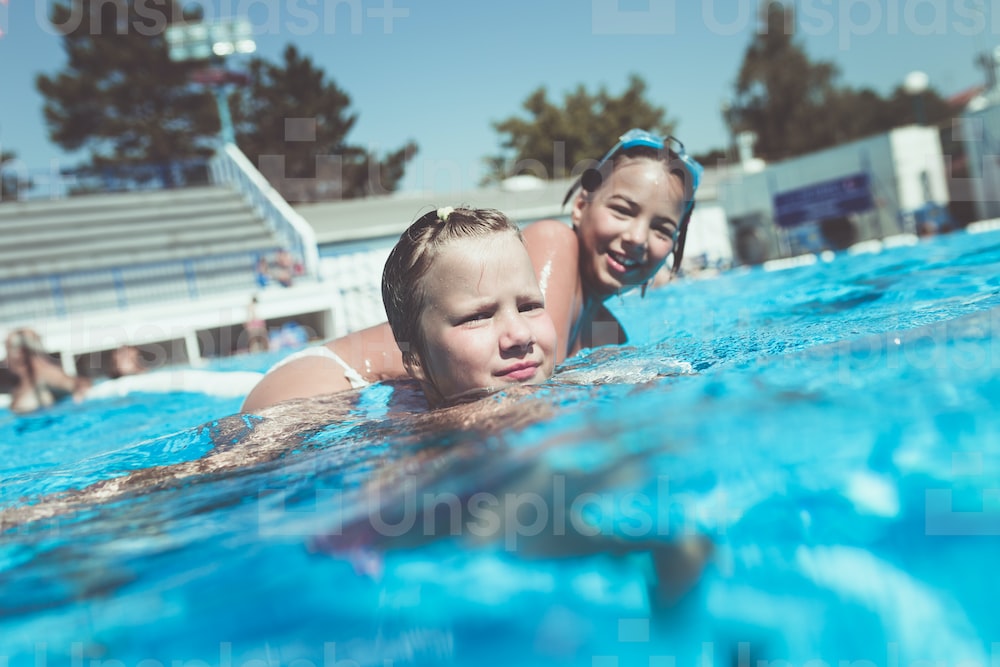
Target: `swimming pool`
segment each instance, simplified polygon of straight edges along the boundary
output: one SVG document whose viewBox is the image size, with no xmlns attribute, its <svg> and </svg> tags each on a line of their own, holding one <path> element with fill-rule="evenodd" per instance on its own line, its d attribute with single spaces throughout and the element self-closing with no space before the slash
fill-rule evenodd
<svg viewBox="0 0 1000 667">
<path fill-rule="evenodd" d="M 1000 549 L 1000 233 L 957 234 L 911 246 L 778 272 L 736 271 L 714 280 L 693 281 L 612 302 L 633 337 L 633 346 L 578 355 L 546 391 L 518 400 L 556 405 L 554 415 L 493 437 L 397 431 L 382 408 L 385 387 L 367 388 L 357 418 L 318 433 L 276 460 L 193 476 L 7 529 L 0 543 L 0 654 L 8 665 L 152 666 L 467 665 L 943 665 L 996 666 L 1000 651 L 993 568 Z M 481 488 L 501 493 L 506 474 L 535 459 L 567 480 L 563 501 L 590 527 L 670 545 L 694 535 L 708 537 L 716 551 L 695 588 L 674 607 L 652 608 L 643 557 L 528 558 L 504 547 L 536 528 L 528 518 L 500 540 L 473 547 L 461 539 L 416 539 L 385 554 L 380 577 L 365 575 L 332 535 L 350 536 L 359 496 L 378 468 L 439 443 L 472 456 L 437 458 L 436 472 L 419 489 L 465 500 Z M 194 460 L 212 449 L 210 421 L 237 411 L 240 400 L 194 394 L 138 395 L 74 405 L 20 418 L 0 411 L 0 445 L 4 469 L 0 503 L 8 510 L 42 504 L 58 493 L 140 469 Z M 220 361 L 215 369 L 263 370 L 274 358 L 264 356 Z"/>
</svg>

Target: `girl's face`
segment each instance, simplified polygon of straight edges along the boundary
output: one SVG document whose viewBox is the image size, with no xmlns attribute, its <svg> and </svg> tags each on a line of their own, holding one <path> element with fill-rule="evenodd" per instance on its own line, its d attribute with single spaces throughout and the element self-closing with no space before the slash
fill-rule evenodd
<svg viewBox="0 0 1000 667">
<path fill-rule="evenodd" d="M 684 200 L 683 183 L 679 177 L 670 174 L 662 162 L 645 157 L 620 161 L 607 180 L 593 193 L 582 192 L 577 198 L 572 211 L 572 219 L 581 243 L 581 273 L 586 289 L 601 296 L 616 294 L 624 288 L 644 283 L 657 272 L 673 248 L 673 239 L 683 214 Z"/>
<path fill-rule="evenodd" d="M 556 336 L 554 324 L 544 308 L 544 301 L 528 254 L 521 240 L 510 232 L 485 238 L 456 240 L 440 249 L 430 268 L 416 287 L 423 290 L 425 307 L 418 317 L 424 344 L 406 362 L 410 375 L 422 383 L 431 405 L 435 405 L 474 390 L 503 388 L 511 385 L 540 383 L 550 377 L 554 367 Z"/>
</svg>

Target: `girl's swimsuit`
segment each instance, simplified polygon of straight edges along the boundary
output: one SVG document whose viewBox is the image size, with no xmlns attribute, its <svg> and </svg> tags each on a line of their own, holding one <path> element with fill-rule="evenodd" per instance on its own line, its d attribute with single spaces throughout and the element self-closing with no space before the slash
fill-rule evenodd
<svg viewBox="0 0 1000 667">
<path fill-rule="evenodd" d="M 333 360 L 344 369 L 344 376 L 349 382 L 352 388 L 356 389 L 368 386 L 370 383 L 364 379 L 360 373 L 349 365 L 338 355 L 324 345 L 318 345 L 303 349 L 288 356 L 277 363 L 268 370 L 268 374 L 288 363 L 301 358 L 318 356 L 327 358 Z"/>
</svg>

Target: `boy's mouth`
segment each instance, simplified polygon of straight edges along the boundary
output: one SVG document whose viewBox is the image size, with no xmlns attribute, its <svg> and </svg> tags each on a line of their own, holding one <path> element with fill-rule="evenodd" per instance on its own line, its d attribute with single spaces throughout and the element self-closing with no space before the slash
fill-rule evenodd
<svg viewBox="0 0 1000 667">
<path fill-rule="evenodd" d="M 519 381 L 523 381 L 531 379 L 535 376 L 540 365 L 540 362 L 533 362 L 525 361 L 509 365 L 494 375 L 508 380 Z"/>
</svg>

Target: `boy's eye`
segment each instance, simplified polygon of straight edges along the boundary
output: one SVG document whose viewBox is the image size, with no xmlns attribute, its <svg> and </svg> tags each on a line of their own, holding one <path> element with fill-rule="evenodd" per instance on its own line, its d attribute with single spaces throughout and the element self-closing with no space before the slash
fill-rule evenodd
<svg viewBox="0 0 1000 667">
<path fill-rule="evenodd" d="M 492 315 L 492 313 L 488 311 L 481 311 L 468 316 L 461 319 L 459 323 L 473 323 L 478 322 L 489 319 Z"/>
<path fill-rule="evenodd" d="M 520 312 L 530 312 L 540 310 L 544 310 L 544 304 L 539 301 L 534 301 L 530 302 L 523 303 L 519 308 Z"/>
</svg>

